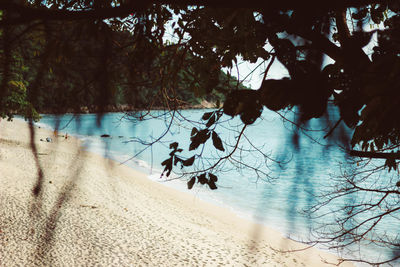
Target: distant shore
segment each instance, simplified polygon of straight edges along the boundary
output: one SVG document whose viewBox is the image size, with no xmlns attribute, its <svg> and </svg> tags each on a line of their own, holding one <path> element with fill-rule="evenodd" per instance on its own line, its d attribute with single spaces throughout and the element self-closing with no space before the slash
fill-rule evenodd
<svg viewBox="0 0 400 267">
<path fill-rule="evenodd" d="M 307 246 L 285 238 L 278 232 L 240 218 L 228 210 L 202 201 L 192 195 L 183 193 L 150 180 L 143 174 L 113 161 L 80 149 L 80 141 L 72 137 L 55 136 L 50 130 L 35 128 L 36 161 L 31 147 L 28 123 L 18 120 L 11 122 L 0 120 L 0 266 L 208 266 L 333 266 L 326 263 L 337 263 L 338 259 L 335 255 L 313 248 L 301 250 Z M 41 189 L 35 197 L 32 189 L 39 184 Z M 300 250 L 296 252 L 280 252 L 280 250 Z M 353 266 L 347 262 L 340 266 Z M 46 137 L 51 137 L 51 142 L 46 142 Z"/>
<path fill-rule="evenodd" d="M 93 113 L 116 112 L 133 112 L 149 110 L 168 110 L 168 107 L 162 106 L 141 107 L 137 107 L 133 105 L 127 104 L 120 104 L 116 105 L 107 105 L 101 108 L 96 106 L 83 106 L 76 109 L 69 108 L 67 109 L 41 109 L 38 113 L 47 114 L 55 114 L 76 113 L 80 113 L 84 114 Z M 197 104 L 180 104 L 177 108 L 181 110 L 190 109 L 212 109 L 217 108 L 217 103 L 209 102 L 204 99 L 201 103 Z"/>
</svg>

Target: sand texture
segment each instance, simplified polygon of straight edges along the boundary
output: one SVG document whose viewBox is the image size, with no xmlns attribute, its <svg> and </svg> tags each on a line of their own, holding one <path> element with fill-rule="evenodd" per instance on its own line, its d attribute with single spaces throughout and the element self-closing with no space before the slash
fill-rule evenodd
<svg viewBox="0 0 400 267">
<path fill-rule="evenodd" d="M 54 137 L 52 132 L 42 129 L 35 128 L 36 161 L 30 143 L 29 125 L 22 121 L 15 120 L 11 123 L 1 119 L 0 124 L 0 266 L 325 266 L 324 261 L 336 263 L 338 259 L 333 255 L 314 248 L 298 252 L 278 252 L 277 249 L 298 249 L 306 246 L 281 237 L 280 233 L 239 218 L 226 209 L 203 202 L 191 195 L 176 191 L 148 179 L 141 173 L 97 155 L 81 151 L 79 147 L 79 141 L 73 138 Z M 39 141 L 51 135 L 54 142 Z M 347 263 L 340 266 L 350 266 Z M 42 171 L 38 171 L 38 165 Z"/>
</svg>

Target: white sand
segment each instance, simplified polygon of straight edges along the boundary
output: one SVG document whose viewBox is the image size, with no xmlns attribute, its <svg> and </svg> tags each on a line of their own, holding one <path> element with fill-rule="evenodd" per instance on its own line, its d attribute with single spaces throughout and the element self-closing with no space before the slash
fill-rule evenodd
<svg viewBox="0 0 400 267">
<path fill-rule="evenodd" d="M 40 165 L 43 171 L 42 191 L 35 197 L 32 191 L 38 179 L 38 172 L 29 141 L 29 130 L 26 123 L 21 121 L 7 122 L 1 119 L 0 126 L 0 266 L 324 266 L 323 260 L 337 264 L 337 257 L 314 248 L 298 252 L 278 252 L 273 249 L 298 249 L 306 246 L 281 237 L 280 233 L 239 218 L 228 210 L 203 202 L 191 195 L 176 191 L 148 179 L 142 174 L 127 167 L 93 154 L 79 150 L 79 141 L 73 138 L 53 138 L 56 142 L 49 143 L 39 141 L 40 137 L 44 139 L 53 133 L 43 129 L 36 129 L 35 141 Z M 351 266 L 347 263 L 340 266 Z"/>
</svg>

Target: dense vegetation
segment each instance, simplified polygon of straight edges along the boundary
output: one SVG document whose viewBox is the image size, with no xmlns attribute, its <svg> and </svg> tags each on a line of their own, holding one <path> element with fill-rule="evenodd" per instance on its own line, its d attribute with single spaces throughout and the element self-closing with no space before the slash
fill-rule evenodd
<svg viewBox="0 0 400 267">
<path fill-rule="evenodd" d="M 171 71 L 168 61 L 177 53 L 182 53 L 171 48 L 162 50 L 155 44 L 145 38 L 135 42 L 135 37 L 130 30 L 115 29 L 103 22 L 75 22 L 59 23 L 55 22 L 47 25 L 38 25 L 28 30 L 20 26 L 13 28 L 6 33 L 2 33 L 7 46 L 3 48 L 15 47 L 12 51 L 1 54 L 8 65 L 10 76 L 7 85 L 3 87 L 4 93 L 2 116 L 20 113 L 28 117 L 32 115 L 36 118 L 38 112 L 56 113 L 71 112 L 90 112 L 166 108 L 167 103 L 166 99 L 174 99 L 173 108 L 190 107 L 199 105 L 203 99 L 217 105 L 224 97 L 225 88 L 235 87 L 246 88 L 238 84 L 237 80 L 218 69 L 214 73 L 216 79 L 208 95 L 204 98 L 204 82 L 199 81 L 195 55 L 185 55 L 172 90 L 162 89 L 163 78 L 159 71 Z M 137 46 L 146 47 L 152 54 L 143 53 Z M 26 93 L 29 87 L 35 88 L 35 92 Z M 130 38 L 135 45 L 133 49 Z"/>
</svg>

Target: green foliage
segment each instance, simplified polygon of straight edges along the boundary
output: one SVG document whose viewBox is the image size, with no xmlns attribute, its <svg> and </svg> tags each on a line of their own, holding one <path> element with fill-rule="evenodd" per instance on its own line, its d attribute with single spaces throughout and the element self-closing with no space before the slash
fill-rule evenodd
<svg viewBox="0 0 400 267">
<path fill-rule="evenodd" d="M 345 124 L 354 129 L 351 146 L 360 146 L 362 150 L 379 151 L 399 144 L 400 119 L 392 114 L 399 114 L 398 88 L 400 73 L 399 4 L 395 1 L 366 5 L 340 11 L 327 7 L 318 11 L 299 8 L 262 8 L 242 9 L 232 8 L 218 9 L 208 6 L 182 6 L 155 4 L 137 7 L 136 12 L 124 12 L 118 19 L 111 16 L 106 20 L 91 18 L 79 20 L 64 18 L 60 20 L 37 20 L 32 17 L 22 20 L 24 10 L 2 10 L 1 22 L 3 26 L 0 37 L 2 54 L 0 61 L 2 80 L 1 89 L 2 117 L 18 113 L 37 118 L 37 111 L 60 112 L 72 111 L 79 112 L 84 106 L 93 111 L 105 111 L 111 106 L 124 105 L 130 108 L 176 108 L 198 104 L 203 100 L 224 103 L 222 112 L 228 115 L 240 117 L 244 124 L 252 124 L 259 118 L 264 107 L 275 111 L 297 107 L 300 112 L 300 122 L 323 116 L 330 99 L 339 108 L 341 117 Z M 277 59 L 288 71 L 290 78 L 278 80 L 264 79 L 260 90 L 245 90 L 236 80 L 222 72 L 222 68 L 234 68 L 238 57 L 250 62 Z M 196 149 L 211 137 L 216 149 L 223 151 L 219 136 L 213 131 L 221 113 L 212 113 L 204 116 L 206 128 L 198 131 L 191 136 L 191 150 Z M 124 3 L 107 1 L 101 3 L 78 1 L 71 3 L 71 10 L 107 8 L 112 9 Z M 25 7 L 34 9 L 41 5 L 43 10 L 51 12 L 61 8 L 65 0 L 39 3 L 24 2 Z M 377 33 L 377 42 L 371 55 L 366 55 L 362 48 L 371 40 L 373 33 Z M 362 30 L 365 25 L 383 23 L 386 28 L 368 33 Z M 325 54 L 335 61 L 331 64 L 323 66 Z M 345 21 L 348 12 L 356 24 L 347 25 Z M 169 22 L 173 36 L 166 39 Z M 266 50 L 266 43 L 274 48 L 270 51 Z M 51 9 L 46 9 L 45 3 L 53 5 Z"/>
<path fill-rule="evenodd" d="M 2 100 L 0 111 L 0 117 L 5 118 L 12 119 L 15 114 L 23 115 L 26 118 L 33 119 L 34 121 L 38 121 L 40 117 L 36 110 L 33 107 L 31 103 L 27 100 L 26 88 L 25 84 L 21 81 L 15 81 L 13 80 L 8 82 L 8 92 Z"/>
<path fill-rule="evenodd" d="M 85 107 L 91 111 L 112 110 L 118 110 L 120 106 L 130 109 L 166 108 L 170 107 L 169 102 L 174 102 L 174 107 L 185 107 L 200 104 L 203 99 L 213 103 L 224 100 L 223 88 L 237 82 L 235 78 L 230 77 L 217 68 L 213 72 L 215 77 L 212 83 L 203 77 L 210 75 L 207 69 L 197 63 L 197 58 L 188 52 L 173 46 L 167 46 L 158 43 L 158 37 L 152 32 L 144 33 L 152 24 L 151 19 L 144 19 L 144 29 L 136 27 L 127 29 L 125 24 L 84 21 L 86 22 L 54 22 L 50 25 L 40 23 L 27 32 L 25 27 L 21 26 L 12 28 L 10 39 L 23 33 L 25 40 L 11 52 L 18 58 L 18 63 L 12 70 L 12 75 L 20 77 L 29 85 L 26 101 L 30 102 L 32 108 L 41 112 L 59 113 L 64 112 L 79 112 Z M 174 79 L 168 78 L 172 73 L 176 75 Z M 2 105 L 5 109 L 10 107 Z M 15 88 L 9 88 L 12 92 Z M 200 66 L 203 71 L 199 71 Z"/>
</svg>

